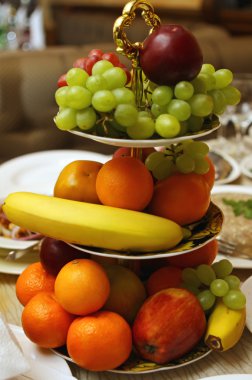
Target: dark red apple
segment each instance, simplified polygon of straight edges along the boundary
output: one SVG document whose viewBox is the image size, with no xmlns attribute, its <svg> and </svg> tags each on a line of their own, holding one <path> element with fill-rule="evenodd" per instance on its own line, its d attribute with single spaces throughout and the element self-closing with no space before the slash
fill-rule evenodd
<svg viewBox="0 0 252 380">
<path fill-rule="evenodd" d="M 113 157 L 113 158 L 120 157 L 130 156 L 131 154 L 131 148 L 127 147 L 120 147 L 114 152 Z M 141 160 L 144 162 L 148 155 L 156 151 L 153 147 L 145 147 L 147 148 L 142 148 L 141 156 Z"/>
<path fill-rule="evenodd" d="M 54 239 L 49 237 L 45 237 L 42 241 L 40 247 L 40 261 L 44 269 L 49 273 L 53 275 L 57 275 L 60 270 L 64 265 L 73 260 L 77 258 L 84 258 L 88 257 L 88 254 L 78 250 L 64 242 L 63 241 Z"/>
<path fill-rule="evenodd" d="M 205 332 L 206 326 L 206 320 L 204 312 L 197 298 L 190 292 L 185 289 L 172 288 L 168 288 L 157 293 L 147 299 L 141 307 L 136 317 L 132 328 L 134 345 L 137 351 L 142 358 L 161 364 L 167 363 L 172 360 L 180 358 L 191 350 L 199 341 Z"/>
<path fill-rule="evenodd" d="M 188 30 L 182 26 L 178 25 L 162 25 L 148 36 L 143 43 L 143 47 L 140 51 L 140 65 L 147 78 L 153 82 L 160 85 L 172 85 L 182 80 L 191 81 L 200 71 L 203 61 L 203 55 L 200 47 L 194 35 Z"/>
</svg>

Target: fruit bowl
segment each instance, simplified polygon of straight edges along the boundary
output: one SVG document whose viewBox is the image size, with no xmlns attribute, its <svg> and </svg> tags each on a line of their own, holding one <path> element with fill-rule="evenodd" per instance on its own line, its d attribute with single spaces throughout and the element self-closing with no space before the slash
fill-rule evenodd
<svg viewBox="0 0 252 380">
<path fill-rule="evenodd" d="M 93 255 L 130 260 L 140 260 L 160 258 L 175 256 L 193 251 L 205 245 L 217 237 L 220 232 L 223 221 L 223 214 L 220 208 L 213 203 L 211 203 L 205 216 L 201 220 L 196 223 L 186 226 L 191 233 L 190 237 L 185 239 L 175 247 L 165 251 L 147 252 L 129 252 L 108 250 L 74 244 L 69 244 L 79 250 Z"/>
<path fill-rule="evenodd" d="M 123 374 L 142 374 L 153 373 L 168 370 L 177 369 L 182 367 L 193 363 L 205 357 L 213 351 L 202 342 L 200 342 L 194 349 L 187 354 L 178 359 L 162 365 L 142 359 L 133 351 L 131 355 L 128 360 L 119 367 L 113 370 L 109 370 L 108 372 Z M 75 363 L 69 356 L 65 346 L 52 350 L 55 354 L 72 363 Z"/>
</svg>

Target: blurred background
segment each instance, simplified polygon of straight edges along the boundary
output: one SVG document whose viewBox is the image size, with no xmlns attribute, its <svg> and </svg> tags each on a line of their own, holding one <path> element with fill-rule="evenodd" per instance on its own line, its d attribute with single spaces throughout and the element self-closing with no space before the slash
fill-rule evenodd
<svg viewBox="0 0 252 380">
<path fill-rule="evenodd" d="M 31 152 L 48 149 L 77 148 L 102 151 L 110 153 L 112 148 L 83 139 L 66 132 L 58 131 L 54 125 L 53 118 L 57 111 L 54 96 L 59 76 L 67 71 L 77 58 L 86 56 L 92 48 L 99 48 L 107 52 L 115 50 L 112 31 L 114 21 L 120 16 L 126 1 L 117 0 L 0 0 L 0 163 L 12 157 Z M 228 68 L 235 73 L 252 74 L 252 0 L 152 0 L 155 11 L 161 18 L 162 23 L 179 23 L 189 28 L 199 41 L 204 55 L 204 62 L 213 64 L 216 68 Z M 128 38 L 133 41 L 143 41 L 148 31 L 141 17 L 136 17 L 133 25 L 127 32 Z M 129 63 L 122 56 L 123 63 Z"/>
</svg>

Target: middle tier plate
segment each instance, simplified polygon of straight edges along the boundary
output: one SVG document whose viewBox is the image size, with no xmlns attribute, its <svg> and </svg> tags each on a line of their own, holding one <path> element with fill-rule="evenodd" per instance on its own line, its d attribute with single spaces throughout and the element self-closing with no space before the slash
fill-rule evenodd
<svg viewBox="0 0 252 380">
<path fill-rule="evenodd" d="M 200 221 L 186 226 L 191 232 L 191 236 L 181 242 L 175 247 L 165 251 L 145 252 L 119 251 L 110 250 L 67 243 L 70 245 L 81 251 L 94 255 L 108 257 L 112 257 L 120 259 L 126 259 L 131 260 L 140 259 L 147 259 L 162 258 L 170 256 L 175 256 L 193 251 L 205 245 L 217 237 L 221 230 L 223 222 L 223 214 L 220 208 L 211 202 L 208 210 L 205 216 Z"/>
<path fill-rule="evenodd" d="M 121 147 L 143 148 L 146 147 L 157 147 L 166 146 L 186 140 L 191 139 L 202 137 L 211 133 L 219 128 L 221 124 L 217 123 L 219 124 L 214 124 L 208 127 L 206 127 L 200 131 L 185 135 L 169 139 L 158 138 L 158 139 L 153 138 L 144 140 L 137 140 L 129 139 L 113 138 L 95 135 L 88 133 L 86 133 L 76 128 L 68 131 L 69 132 L 76 135 L 96 141 L 104 144 Z"/>
</svg>

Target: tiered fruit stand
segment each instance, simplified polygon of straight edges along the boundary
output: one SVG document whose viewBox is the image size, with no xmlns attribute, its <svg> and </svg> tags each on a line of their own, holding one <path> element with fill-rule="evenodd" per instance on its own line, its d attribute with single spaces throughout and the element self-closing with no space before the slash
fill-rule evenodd
<svg viewBox="0 0 252 380">
<path fill-rule="evenodd" d="M 191 252 L 203 246 L 216 238 L 220 232 L 223 221 L 223 215 L 220 209 L 215 205 L 211 203 L 206 215 L 199 221 L 191 225 L 186 226 L 190 231 L 190 237 L 186 238 L 179 244 L 175 248 L 164 251 L 154 252 L 136 252 L 116 251 L 73 244 L 70 245 L 88 254 L 111 258 L 111 257 L 119 259 L 121 264 L 136 260 L 148 260 L 169 257 Z M 139 48 L 142 44 L 138 42 L 133 43 L 128 40 L 125 29 L 130 27 L 136 16 L 136 11 L 141 11 L 141 14 L 146 24 L 151 27 L 150 33 L 160 25 L 160 19 L 154 12 L 153 8 L 150 4 L 143 0 L 136 0 L 128 3 L 124 8 L 121 16 L 115 22 L 113 31 L 114 37 L 118 52 L 128 57 L 132 63 L 132 80 L 131 87 L 135 94 L 138 107 L 141 107 L 144 96 L 144 87 L 142 71 L 139 62 Z M 77 128 L 71 129 L 70 132 L 84 138 L 92 139 L 102 144 L 106 144 L 118 147 L 124 147 L 131 148 L 131 156 L 136 157 L 141 156 L 142 148 L 151 147 L 163 147 L 178 143 L 182 141 L 194 138 L 204 137 L 219 128 L 218 118 L 215 118 L 212 123 L 204 126 L 201 131 L 170 139 L 158 138 L 142 140 L 137 140 L 106 137 L 84 132 Z M 118 368 L 110 371 L 123 374 L 146 373 L 177 368 L 191 363 L 204 357 L 210 353 L 211 349 L 205 345 L 202 340 L 191 352 L 176 360 L 163 365 L 147 361 L 141 358 L 134 352 L 128 360 Z M 73 361 L 68 355 L 65 348 L 60 348 L 53 351 L 68 360 Z"/>
<path fill-rule="evenodd" d="M 126 75 L 122 68 L 114 67 L 113 63 L 101 57 L 100 63 L 114 68 L 103 70 L 100 81 L 95 78 L 96 72 L 94 65 L 89 77 L 88 69 L 78 66 L 68 71 L 62 89 L 58 89 L 55 96 L 60 109 L 55 118 L 55 123 L 59 129 L 68 131 L 81 137 L 95 140 L 100 143 L 128 149 L 131 156 L 126 159 L 131 161 L 134 170 L 137 165 L 141 165 L 147 173 L 153 186 L 151 171 L 155 180 L 161 180 L 154 189 L 154 193 L 161 181 L 172 178 L 189 181 L 184 175 L 191 174 L 203 183 L 207 200 L 205 203 L 206 207 L 198 215 L 199 200 L 195 197 L 194 207 L 188 210 L 189 218 L 174 222 L 175 218 L 155 212 L 151 213 L 149 206 L 153 198 L 141 208 L 123 206 L 100 200 L 102 204 L 94 204 L 86 200 L 70 200 L 55 193 L 54 197 L 22 192 L 11 194 L 6 198 L 3 210 L 12 222 L 33 231 L 38 232 L 47 237 L 66 241 L 70 245 L 79 250 L 90 255 L 116 259 L 118 263 L 133 269 L 135 264 L 152 262 L 156 260 L 185 254 L 189 254 L 213 241 L 221 231 L 223 220 L 223 215 L 220 209 L 210 201 L 210 192 L 211 188 L 202 176 L 209 170 L 207 160 L 208 146 L 203 142 L 193 142 L 194 138 L 203 137 L 219 128 L 219 124 L 217 115 L 224 111 L 226 104 L 234 104 L 239 101 L 240 92 L 230 85 L 233 77 L 231 72 L 225 69 L 215 71 L 214 67 L 207 66 L 216 76 L 204 74 L 210 78 L 210 82 L 206 83 L 206 88 L 197 92 L 192 84 L 187 81 L 194 80 L 202 67 L 201 52 L 195 69 L 187 75 L 181 69 L 182 75 L 174 81 L 171 75 L 177 71 L 175 67 L 168 74 L 169 78 L 163 83 L 163 78 L 156 81 L 147 75 L 141 64 L 144 45 L 138 42 L 133 43 L 128 40 L 125 29 L 130 27 L 136 17 L 136 13 L 140 11 L 145 23 L 151 28 L 150 39 L 162 30 L 159 18 L 150 4 L 144 0 L 133 0 L 124 7 L 122 14 L 116 21 L 114 25 L 114 38 L 118 52 L 127 56 L 132 64 L 131 82 L 126 89 Z M 194 286 L 190 277 L 188 284 L 182 272 L 183 285 L 179 282 L 180 289 L 166 289 L 151 296 L 143 303 L 133 323 L 132 328 L 128 335 L 132 334 L 135 347 L 127 361 L 121 364 L 131 351 L 131 346 L 122 360 L 113 365 L 104 368 L 111 371 L 124 374 L 145 373 L 177 368 L 193 362 L 209 354 L 211 349 L 222 350 L 227 350 L 237 343 L 243 331 L 245 324 L 245 297 L 239 289 L 240 281 L 236 276 L 233 286 L 228 278 L 232 271 L 232 265 L 227 259 L 212 265 L 198 265 L 196 269 L 184 268 L 194 271 L 198 285 Z M 157 350 L 156 340 L 153 344 L 153 337 L 142 338 L 144 348 L 142 352 L 138 343 L 135 326 L 137 322 L 141 325 L 141 329 L 149 332 L 154 325 L 154 334 L 162 335 L 171 331 L 184 341 L 177 343 L 179 349 L 174 349 L 175 336 L 169 336 L 170 342 L 165 341 L 160 349 L 165 355 L 159 357 L 151 355 Z M 166 156 L 155 148 L 162 148 L 170 157 L 166 162 L 172 165 L 172 170 L 161 178 L 146 164 L 152 154 Z M 168 87 L 169 82 L 174 88 L 175 100 L 165 94 L 165 104 L 158 104 L 165 106 L 165 111 L 155 115 L 151 106 L 151 101 L 155 99 L 154 92 L 162 87 Z M 130 125 L 123 125 L 118 117 L 118 109 L 121 105 L 133 108 L 134 116 Z M 148 309 L 148 317 L 151 321 L 142 328 L 142 320 L 138 318 L 144 314 L 143 308 L 162 294 L 161 298 L 151 317 Z M 200 318 L 192 317 L 189 324 L 185 322 L 185 315 L 192 315 L 188 310 L 188 303 L 182 313 L 177 313 L 181 303 L 181 293 L 186 294 L 184 298 L 191 299 L 190 306 Z M 180 103 L 184 100 L 188 100 L 186 116 L 176 115 L 170 111 L 170 104 L 173 100 Z M 151 134 L 136 132 L 141 112 L 143 112 L 151 125 Z M 202 121 L 199 128 L 188 128 L 189 132 L 182 132 L 182 122 L 189 120 L 191 113 Z M 186 82 L 192 90 L 184 99 L 176 95 L 176 85 L 182 82 Z M 134 105 L 126 102 L 122 93 L 123 103 L 120 103 L 112 91 L 117 90 L 126 90 L 134 100 Z M 187 42 L 180 43 L 179 49 L 183 57 L 180 61 L 187 68 L 188 61 L 187 57 L 188 51 L 184 54 L 184 46 Z M 66 360 L 73 361 L 68 354 L 65 346 L 53 350 L 59 355 L 63 356 Z M 90 78 L 100 84 L 102 80 L 106 83 L 101 89 L 98 85 L 93 92 L 87 84 Z M 152 152 L 145 161 L 146 167 L 137 158 L 142 159 L 144 148 L 153 148 Z M 113 129 L 112 122 L 116 123 L 120 133 L 114 137 L 109 134 L 109 128 Z M 168 297 L 166 292 L 173 292 L 173 299 L 177 299 L 173 306 L 174 313 L 170 313 L 170 305 L 171 293 Z M 189 40 L 194 42 L 194 37 L 186 30 L 178 26 L 176 30 L 182 31 L 182 35 L 190 35 Z M 144 270 L 138 276 L 143 281 L 148 280 L 150 274 Z M 153 323 L 154 316 L 159 313 L 162 308 L 162 322 Z M 180 207 L 181 200 L 185 198 L 179 194 L 176 206 L 176 211 L 185 210 Z M 110 96 L 112 102 L 105 100 L 97 102 L 102 93 Z M 69 313 L 87 316 L 84 312 L 66 308 Z M 210 297 L 210 302 L 204 302 L 200 297 L 207 292 Z M 128 115 L 124 107 L 121 115 L 123 120 L 127 119 Z M 172 51 L 172 57 L 176 67 L 177 59 L 176 52 Z M 184 165 L 189 158 L 193 163 L 193 168 Z M 82 367 L 89 368 L 87 364 L 75 359 Z M 204 150 L 198 153 L 196 146 L 203 145 Z M 157 122 L 160 117 L 164 120 L 169 120 L 167 129 L 167 123 Z M 190 187 L 185 196 L 190 203 Z M 204 340 L 202 337 L 207 319 L 206 334 Z M 114 156 L 107 164 L 118 162 Z M 167 205 L 171 206 L 172 203 L 162 201 L 161 206 Z M 63 343 L 61 342 L 46 346 L 51 348 Z M 173 329 L 169 326 L 178 320 L 178 324 Z M 94 191 L 98 194 L 97 177 Z M 88 292 L 93 297 L 98 291 L 90 292 L 88 287 Z M 55 285 L 55 297 L 60 301 Z M 101 367 L 89 367 L 93 370 L 101 370 Z M 224 283 L 225 289 L 215 288 Z M 108 226 L 107 215 L 113 223 Z M 154 89 L 151 95 L 150 88 L 155 82 Z M 171 189 L 178 190 L 177 182 Z M 203 98 L 207 100 L 205 104 L 198 100 Z M 235 292 L 236 296 L 235 301 L 230 300 Z M 125 162 L 126 158 L 119 157 L 119 161 Z M 198 52 L 197 42 L 192 43 Z M 67 339 L 66 344 L 70 354 L 70 347 Z M 165 39 L 167 39 L 167 27 L 165 26 Z M 107 163 L 99 170 L 98 177 Z M 158 222 L 166 225 L 163 230 Z M 223 262 L 228 266 L 227 270 L 222 266 Z M 76 274 L 77 270 L 75 265 L 72 273 Z M 146 126 L 146 119 L 140 126 Z M 165 56 L 170 49 L 165 48 Z M 166 66 L 162 66 L 167 76 Z M 122 224 L 127 220 L 127 228 Z M 204 192 L 201 187 L 198 195 Z M 198 213 L 191 218 L 193 211 Z M 210 95 L 206 94 L 208 85 Z M 166 324 L 160 328 L 164 319 Z M 119 201 L 125 198 L 119 195 Z M 218 90 L 214 93 L 210 93 L 213 89 Z M 77 264 L 75 259 L 70 264 Z M 223 324 L 226 329 L 223 335 Z M 157 72 L 155 65 L 154 60 L 154 71 Z M 114 72 L 120 72 L 118 77 Z M 125 79 L 120 79 L 121 73 Z M 69 328 L 66 332 L 69 338 Z M 172 87 L 167 90 L 173 92 Z M 55 281 L 61 273 L 62 267 Z M 83 296 L 83 287 L 80 292 Z M 128 128 L 132 127 L 130 134 Z M 164 56 L 158 51 L 159 56 Z M 77 73 L 77 78 L 72 78 Z M 132 184 L 127 191 L 132 189 Z M 110 189 L 109 193 L 115 194 Z M 71 294 L 72 299 L 77 299 Z M 183 333 L 179 334 L 182 327 Z M 137 352 L 142 353 L 142 358 Z M 199 165 L 203 161 L 204 166 Z M 163 296 L 165 291 L 165 302 Z M 109 107 L 105 107 L 106 102 Z M 192 294 L 197 294 L 197 298 Z"/>
</svg>

